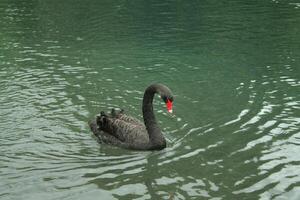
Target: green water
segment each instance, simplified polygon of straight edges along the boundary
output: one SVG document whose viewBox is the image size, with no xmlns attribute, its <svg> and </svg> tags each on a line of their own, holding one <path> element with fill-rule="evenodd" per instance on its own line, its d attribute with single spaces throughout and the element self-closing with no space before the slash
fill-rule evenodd
<svg viewBox="0 0 300 200">
<path fill-rule="evenodd" d="M 289 0 L 175 1 L 132 1 L 120 0 L 114 1 L 0 0 L 0 143 L 1 147 L 0 162 L 0 199 L 139 199 L 229 199 L 257 199 L 300 200 L 300 78 L 300 2 Z M 96 143 L 86 123 L 101 110 L 108 110 L 112 108 L 124 108 L 126 112 L 141 119 L 141 102 L 144 89 L 153 82 L 161 82 L 170 87 L 175 95 L 174 110 L 175 116 L 169 116 L 159 98 L 155 98 L 155 112 L 168 143 L 168 147 L 164 151 L 150 152 L 130 151 Z"/>
</svg>

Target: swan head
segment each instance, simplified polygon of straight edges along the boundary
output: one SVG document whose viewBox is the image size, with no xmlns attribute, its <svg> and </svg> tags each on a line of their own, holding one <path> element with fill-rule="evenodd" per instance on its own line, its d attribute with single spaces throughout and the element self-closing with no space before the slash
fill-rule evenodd
<svg viewBox="0 0 300 200">
<path fill-rule="evenodd" d="M 154 93 L 158 93 L 159 96 L 160 94 L 161 99 L 165 102 L 167 109 L 168 112 L 171 113 L 173 112 L 172 106 L 173 108 L 173 102 L 174 98 L 172 93 L 170 89 L 166 86 L 162 84 L 158 83 L 157 83 L 149 86 L 146 90 L 145 95 L 148 92 Z"/>
<path fill-rule="evenodd" d="M 174 97 L 172 95 L 164 96 L 162 95 L 161 97 L 165 103 L 166 105 L 167 110 L 169 113 L 173 113 L 173 103 Z"/>
</svg>

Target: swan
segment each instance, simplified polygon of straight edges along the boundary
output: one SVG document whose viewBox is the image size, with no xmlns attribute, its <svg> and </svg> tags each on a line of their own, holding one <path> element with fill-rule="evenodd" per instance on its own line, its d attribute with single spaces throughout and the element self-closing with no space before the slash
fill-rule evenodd
<svg viewBox="0 0 300 200">
<path fill-rule="evenodd" d="M 116 112 L 113 108 L 109 115 L 102 111 L 99 116 L 98 114 L 93 120 L 89 122 L 90 129 L 99 141 L 99 142 L 108 144 L 116 146 L 123 148 L 137 150 L 160 150 L 166 148 L 166 141 L 159 127 L 153 112 L 153 100 L 155 93 L 159 94 L 162 100 L 166 103 L 167 111 L 172 114 L 172 107 L 174 98 L 170 89 L 166 86 L 162 84 L 157 83 L 151 85 L 147 87 L 144 93 L 143 100 L 142 110 L 143 114 L 144 123 L 133 117 L 125 114 L 123 110 Z"/>
</svg>

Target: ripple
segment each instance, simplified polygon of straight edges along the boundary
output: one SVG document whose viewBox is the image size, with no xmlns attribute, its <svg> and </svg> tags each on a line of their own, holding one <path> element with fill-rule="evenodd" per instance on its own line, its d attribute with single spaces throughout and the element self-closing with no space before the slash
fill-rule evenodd
<svg viewBox="0 0 300 200">
<path fill-rule="evenodd" d="M 265 94 L 260 107 L 257 113 L 252 113 L 253 109 L 244 109 L 251 112 L 241 111 L 244 115 L 240 114 L 235 120 L 225 123 L 224 127 L 234 124 L 240 124 L 241 128 L 249 127 L 246 129 L 242 129 L 236 132 L 245 134 L 255 133 L 256 137 L 252 136 L 247 142 L 244 147 L 232 153 L 231 156 L 244 155 L 251 152 L 257 151 L 261 151 L 262 155 L 258 157 L 254 156 L 244 163 L 247 165 L 258 165 L 257 170 L 251 170 L 248 176 L 244 176 L 242 179 L 235 182 L 235 187 L 240 188 L 233 193 L 237 195 L 256 193 L 263 199 L 267 199 L 291 195 L 297 188 L 294 182 L 299 182 L 299 178 L 297 168 L 299 164 L 299 160 L 296 155 L 299 150 L 299 146 L 297 140 L 299 129 L 299 121 L 297 115 L 294 111 L 298 108 L 299 102 L 293 97 L 291 98 L 287 97 L 288 90 L 283 95 L 278 88 L 287 87 L 298 87 L 298 80 L 287 75 L 281 76 L 275 81 L 273 76 L 268 76 L 264 75 L 262 81 L 262 86 L 265 90 Z M 258 102 L 258 98 L 251 102 L 251 106 Z M 243 118 L 250 118 L 245 124 Z M 251 90 L 256 90 L 256 87 L 252 87 Z M 269 66 L 270 71 L 274 70 Z M 245 89 L 240 87 L 239 90 Z M 276 102 L 282 102 L 279 104 Z M 253 182 L 251 181 L 259 179 Z"/>
<path fill-rule="evenodd" d="M 59 3 L 43 1 L 37 3 L 24 1 L 16 2 L 0 2 L 1 47 L 0 76 L 0 138 L 2 150 L 0 173 L 1 199 L 96 199 L 100 197 L 106 199 L 299 199 L 299 151 L 300 139 L 298 54 L 297 15 L 294 11 L 296 4 L 277 1 L 276 5 L 266 3 L 233 1 L 226 5 L 222 2 L 207 2 L 203 4 L 165 1 L 154 3 L 128 2 L 92 3 L 76 1 Z M 151 152 L 130 151 L 98 143 L 94 140 L 87 124 L 88 120 L 99 111 L 114 108 L 125 108 L 126 112 L 141 118 L 141 103 L 144 89 L 147 84 L 158 81 L 167 83 L 176 94 L 175 113 L 172 117 L 166 114 L 163 103 L 155 101 L 156 115 L 169 145 L 163 151 Z M 276 24 L 270 23 L 275 18 Z"/>
</svg>

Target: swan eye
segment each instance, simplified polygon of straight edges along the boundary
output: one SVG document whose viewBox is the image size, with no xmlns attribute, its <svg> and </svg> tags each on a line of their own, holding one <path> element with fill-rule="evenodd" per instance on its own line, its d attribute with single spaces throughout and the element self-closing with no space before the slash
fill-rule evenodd
<svg viewBox="0 0 300 200">
<path fill-rule="evenodd" d="M 167 100 L 167 97 L 165 96 L 161 96 L 161 98 L 166 104 Z"/>
<path fill-rule="evenodd" d="M 168 101 L 173 102 L 173 97 L 171 96 L 161 96 L 162 99 L 166 104 Z"/>
</svg>

